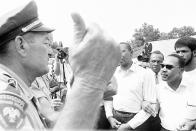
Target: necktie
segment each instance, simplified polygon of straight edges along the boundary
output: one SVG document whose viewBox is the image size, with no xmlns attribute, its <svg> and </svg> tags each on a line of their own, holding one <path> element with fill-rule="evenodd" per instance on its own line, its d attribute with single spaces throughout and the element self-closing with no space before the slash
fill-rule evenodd
<svg viewBox="0 0 196 131">
<path fill-rule="evenodd" d="M 156 85 L 159 84 L 158 75 L 159 74 L 155 74 L 155 81 Z"/>
</svg>

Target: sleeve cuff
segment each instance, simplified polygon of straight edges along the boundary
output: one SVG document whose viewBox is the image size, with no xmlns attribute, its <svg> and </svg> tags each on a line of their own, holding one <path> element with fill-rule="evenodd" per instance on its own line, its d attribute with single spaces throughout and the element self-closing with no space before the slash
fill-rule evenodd
<svg viewBox="0 0 196 131">
<path fill-rule="evenodd" d="M 128 123 L 131 128 L 135 129 L 136 128 L 145 122 L 151 115 L 147 113 L 143 110 L 142 110 L 136 114 Z"/>
<path fill-rule="evenodd" d="M 107 118 L 112 116 L 113 118 L 113 112 L 112 111 L 113 109 L 112 100 L 107 100 L 109 101 L 104 100 L 104 105 L 106 117 Z"/>
</svg>

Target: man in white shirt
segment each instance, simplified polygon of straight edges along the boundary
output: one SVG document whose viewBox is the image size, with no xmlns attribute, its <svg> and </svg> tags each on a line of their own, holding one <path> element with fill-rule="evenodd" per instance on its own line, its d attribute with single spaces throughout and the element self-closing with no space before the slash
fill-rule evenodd
<svg viewBox="0 0 196 131">
<path fill-rule="evenodd" d="M 193 128 L 196 129 L 196 121 L 192 121 L 195 119 L 196 119 L 196 100 L 195 96 L 196 88 L 195 84 L 196 70 L 196 39 L 192 37 L 183 37 L 179 39 L 176 42 L 174 47 L 176 52 L 177 53 L 184 58 L 186 63 L 185 67 L 185 71 L 183 74 L 183 80 L 187 82 L 189 81 L 191 83 L 192 87 L 191 89 L 190 87 L 189 93 L 188 108 L 189 115 L 186 117 L 191 120 L 190 121 L 186 123 L 185 123 L 181 126 L 183 127 L 181 130 L 185 129 L 183 128 L 193 129 Z"/>
<path fill-rule="evenodd" d="M 163 61 L 164 60 L 164 56 L 160 51 L 156 50 L 157 51 L 153 51 L 150 56 L 149 65 L 150 65 L 150 69 L 146 69 L 149 74 L 149 77 L 153 80 L 153 84 L 152 86 L 156 87 L 156 85 L 160 83 L 161 79 L 160 71 L 161 67 L 161 65 L 160 65 Z M 151 103 L 148 101 L 144 101 L 142 105 L 142 108 L 147 112 L 151 114 L 153 115 L 151 116 L 157 116 L 155 117 L 150 117 L 151 125 L 151 131 L 159 131 L 161 127 L 160 122 L 159 116 L 155 114 L 157 113 L 153 108 L 153 103 Z"/>
<path fill-rule="evenodd" d="M 161 131 L 173 131 L 177 129 L 181 122 L 183 122 L 185 117 L 187 104 L 187 91 L 190 85 L 188 85 L 182 81 L 182 74 L 183 76 L 185 62 L 183 58 L 177 54 L 169 54 L 161 65 L 162 68 L 161 71 L 162 80 L 164 80 L 158 85 L 157 90 L 157 98 L 158 102 L 160 105 L 160 109 L 159 116 L 161 120 L 161 124 L 162 128 Z"/>
<path fill-rule="evenodd" d="M 151 115 L 142 110 L 142 102 L 145 100 L 155 103 L 156 101 L 156 92 L 154 88 L 154 86 L 152 86 L 152 81 L 148 76 L 145 69 L 141 67 L 134 64 L 133 65 L 132 58 L 132 49 L 130 45 L 127 43 L 124 42 L 120 43 L 121 54 L 121 58 L 120 67 L 118 67 L 114 75 L 116 77 L 118 86 L 117 90 L 117 94 L 113 98 L 113 105 L 109 106 L 106 106 L 107 110 L 106 111 L 106 115 L 112 127 L 113 128 L 117 128 L 120 130 L 127 130 L 144 131 L 148 131 L 149 129 L 149 121 L 147 120 Z M 112 113 L 112 108 L 114 108 L 113 112 Z"/>
</svg>

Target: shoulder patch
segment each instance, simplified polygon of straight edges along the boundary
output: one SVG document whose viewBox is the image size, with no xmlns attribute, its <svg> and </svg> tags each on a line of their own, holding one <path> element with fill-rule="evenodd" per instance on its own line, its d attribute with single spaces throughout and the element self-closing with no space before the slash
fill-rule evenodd
<svg viewBox="0 0 196 131">
<path fill-rule="evenodd" d="M 27 103 L 19 96 L 12 93 L 4 92 L 2 93 L 0 93 L 0 124 L 3 128 L 8 129 L 20 129 L 24 124 L 25 113 L 24 113 L 27 106 Z"/>
</svg>

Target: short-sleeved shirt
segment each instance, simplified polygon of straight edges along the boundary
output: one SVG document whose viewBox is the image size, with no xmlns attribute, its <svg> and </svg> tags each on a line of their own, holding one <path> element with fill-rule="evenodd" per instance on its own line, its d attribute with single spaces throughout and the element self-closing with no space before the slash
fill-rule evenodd
<svg viewBox="0 0 196 131">
<path fill-rule="evenodd" d="M 189 85 L 188 86 L 185 82 L 184 84 L 182 81 L 177 90 L 173 90 L 171 87 L 170 88 L 166 82 L 161 82 L 157 87 L 157 98 L 160 105 L 160 109 L 159 116 L 161 120 L 161 124 L 165 129 L 170 130 L 175 130 L 184 120 L 186 114 L 187 106 L 187 96 Z"/>
<path fill-rule="evenodd" d="M 36 100 L 31 91 L 29 87 L 12 71 L 3 65 L 0 64 L 0 129 L 9 130 L 7 129 L 20 130 L 45 130 L 45 128 L 34 103 L 36 102 Z"/>
</svg>

